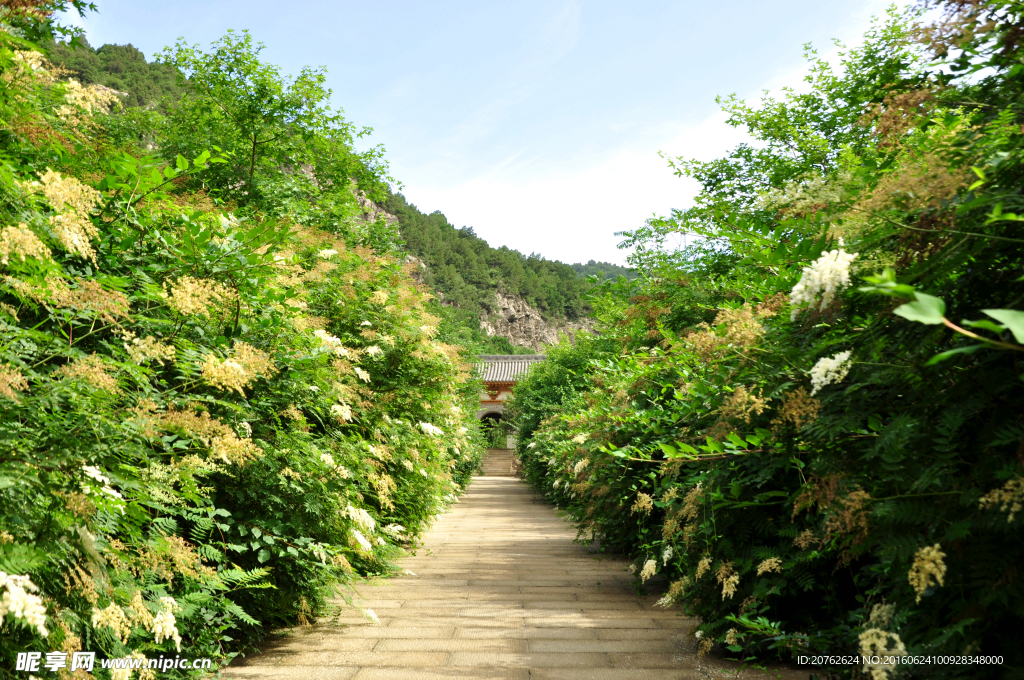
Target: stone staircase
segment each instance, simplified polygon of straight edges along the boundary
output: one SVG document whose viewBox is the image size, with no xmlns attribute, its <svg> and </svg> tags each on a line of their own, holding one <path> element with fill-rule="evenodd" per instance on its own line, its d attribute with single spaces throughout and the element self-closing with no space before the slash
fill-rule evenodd
<svg viewBox="0 0 1024 680">
<path fill-rule="evenodd" d="M 514 458 L 514 451 L 511 449 L 487 449 L 481 467 L 481 475 L 491 477 L 512 477 L 512 466 Z"/>
</svg>

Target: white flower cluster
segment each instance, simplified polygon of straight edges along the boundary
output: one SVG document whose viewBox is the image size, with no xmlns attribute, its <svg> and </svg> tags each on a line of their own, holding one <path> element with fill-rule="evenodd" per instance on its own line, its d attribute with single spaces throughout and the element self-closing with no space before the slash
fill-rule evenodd
<svg viewBox="0 0 1024 680">
<path fill-rule="evenodd" d="M 887 680 L 896 669 L 896 665 L 893 658 L 906 655 L 906 648 L 897 634 L 884 631 L 877 628 L 868 628 L 859 635 L 860 649 L 860 655 L 871 660 L 862 668 L 871 675 L 872 680 Z M 893 643 L 890 647 L 890 637 Z M 885 663 L 892 660 L 892 663 Z M 877 660 L 877 663 L 871 662 Z"/>
<path fill-rule="evenodd" d="M 377 624 L 379 624 L 380 620 L 379 618 L 372 609 L 367 608 L 362 610 L 363 615 L 368 619 Z"/>
<path fill-rule="evenodd" d="M 376 523 L 366 510 L 354 508 L 351 504 L 347 508 L 347 514 L 353 521 L 368 533 L 372 534 L 376 527 Z"/>
<path fill-rule="evenodd" d="M 645 562 L 640 573 L 641 581 L 644 582 L 652 577 L 656 571 L 656 560 L 650 559 Z"/>
<path fill-rule="evenodd" d="M 670 545 L 664 548 L 662 555 L 663 563 L 666 567 L 668 562 L 672 557 L 674 553 L 673 547 Z"/>
<path fill-rule="evenodd" d="M 123 500 L 123 496 L 117 491 L 110 486 L 110 479 L 103 474 L 99 468 L 87 465 L 82 468 L 86 475 L 90 478 L 103 485 L 101 491 L 105 494 L 117 500 Z M 84 487 L 87 493 L 91 493 L 91 488 Z"/>
<path fill-rule="evenodd" d="M 852 364 L 850 360 L 851 351 L 844 351 L 832 357 L 823 357 L 816 363 L 809 373 L 812 385 L 811 397 L 827 385 L 840 382 L 846 377 Z"/>
<path fill-rule="evenodd" d="M 340 404 L 335 404 L 330 407 L 330 411 L 333 416 L 343 421 L 350 422 L 353 420 L 353 414 L 350 405 L 344 403 Z"/>
<path fill-rule="evenodd" d="M 403 537 L 405 531 L 405 527 L 399 524 L 389 524 L 381 528 L 381 531 L 395 539 L 399 539 Z"/>
<path fill-rule="evenodd" d="M 374 357 L 383 354 L 383 350 L 378 346 L 376 345 L 372 345 L 365 348 L 364 351 L 368 356 Z"/>
<path fill-rule="evenodd" d="M 323 453 L 319 455 L 322 462 L 330 467 L 335 467 L 336 465 L 332 455 L 328 453 Z"/>
<path fill-rule="evenodd" d="M 9 612 L 16 619 L 23 619 L 26 624 L 35 629 L 43 637 L 48 637 L 48 631 L 45 626 L 46 616 L 46 609 L 40 597 L 31 593 L 38 592 L 38 587 L 33 583 L 28 575 L 15 575 L 0 571 L 0 588 L 5 589 L 3 596 L 0 600 L 0 624 Z"/>
<path fill-rule="evenodd" d="M 352 537 L 357 545 L 357 550 L 364 554 L 372 554 L 372 545 L 360 531 L 356 530 L 352 530 L 351 533 Z"/>
<path fill-rule="evenodd" d="M 573 477 L 577 476 L 589 465 L 589 461 L 587 458 L 583 458 L 576 463 L 573 468 Z"/>
<path fill-rule="evenodd" d="M 820 300 L 819 309 L 825 309 L 830 305 L 839 289 L 850 284 L 850 267 L 853 260 L 857 257 L 857 253 L 849 254 L 840 248 L 825 253 L 809 267 L 805 267 L 800 281 L 795 285 L 790 294 L 790 301 L 793 306 L 791 320 L 794 320 L 804 306 L 812 306 Z"/>
<path fill-rule="evenodd" d="M 586 442 L 588 437 L 584 432 L 573 437 L 572 439 L 573 443 L 582 444 Z"/>
<path fill-rule="evenodd" d="M 365 371 L 358 367 L 354 367 L 354 371 L 359 378 L 365 382 L 369 383 L 371 379 L 369 373 Z"/>
<path fill-rule="evenodd" d="M 323 249 L 317 252 L 317 256 L 321 258 L 328 259 L 338 254 L 338 251 L 334 249 Z"/>
<path fill-rule="evenodd" d="M 340 356 L 349 356 L 348 350 L 343 346 L 341 341 L 338 337 L 331 335 L 325 331 L 319 329 L 314 331 L 314 336 L 320 340 L 322 346 L 326 347 L 331 351 Z"/>
<path fill-rule="evenodd" d="M 438 437 L 443 435 L 444 433 L 442 429 L 430 423 L 424 422 L 420 422 L 419 425 L 420 429 L 426 434 L 430 436 Z"/>
<path fill-rule="evenodd" d="M 159 602 L 161 609 L 153 621 L 153 632 L 155 636 L 155 642 L 159 644 L 164 640 L 173 640 L 179 653 L 181 650 L 181 637 L 176 627 L 176 620 L 174 614 L 175 609 L 179 609 L 174 598 L 170 597 L 161 597 Z"/>
</svg>

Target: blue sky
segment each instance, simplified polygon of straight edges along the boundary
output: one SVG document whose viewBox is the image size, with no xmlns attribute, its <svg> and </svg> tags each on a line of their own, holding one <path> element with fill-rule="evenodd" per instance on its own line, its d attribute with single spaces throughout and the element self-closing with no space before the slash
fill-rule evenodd
<svg viewBox="0 0 1024 680">
<path fill-rule="evenodd" d="M 150 58 L 180 37 L 205 46 L 229 29 L 247 29 L 266 46 L 263 57 L 293 74 L 305 65 L 326 67 L 335 103 L 353 123 L 375 128 L 370 143 L 384 143 L 394 176 L 403 183 L 406 197 L 427 213 L 440 209 L 456 227 L 471 226 L 491 243 L 570 262 L 593 259 L 624 263 L 614 232 L 637 227 L 648 217 L 687 205 L 696 188 L 673 175 L 657 152 L 707 159 L 716 157 L 743 139 L 742 133 L 725 125 L 713 99 L 721 93 L 756 99 L 762 90 L 799 84 L 804 68 L 801 45 L 811 41 L 827 56 L 833 37 L 853 44 L 887 3 L 877 1 L 799 0 L 692 2 L 614 2 L 578 0 L 496 2 L 298 1 L 287 2 L 95 0 L 99 10 L 81 22 L 92 45 L 132 43 Z"/>
</svg>

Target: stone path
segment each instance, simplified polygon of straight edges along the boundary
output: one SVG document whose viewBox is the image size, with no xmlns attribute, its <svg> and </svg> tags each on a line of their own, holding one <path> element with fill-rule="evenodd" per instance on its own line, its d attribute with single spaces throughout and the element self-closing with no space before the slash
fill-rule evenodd
<svg viewBox="0 0 1024 680">
<path fill-rule="evenodd" d="M 225 673 L 233 679 L 298 678 L 305 680 L 428 680 L 483 678 L 526 680 L 636 680 L 708 678 L 808 678 L 807 672 L 737 672 L 737 666 L 697 658 L 690 634 L 695 622 L 653 605 L 658 595 L 636 595 L 624 561 L 595 554 L 572 542 L 575 530 L 549 506 L 536 500 L 526 484 L 510 477 L 476 477 L 459 504 L 441 518 L 424 538 L 424 547 L 400 563 L 413 574 L 361 585 L 359 606 L 373 608 L 381 623 L 374 624 L 354 612 L 346 612 L 337 623 L 322 623 L 273 637 L 260 653 L 240 660 Z"/>
</svg>

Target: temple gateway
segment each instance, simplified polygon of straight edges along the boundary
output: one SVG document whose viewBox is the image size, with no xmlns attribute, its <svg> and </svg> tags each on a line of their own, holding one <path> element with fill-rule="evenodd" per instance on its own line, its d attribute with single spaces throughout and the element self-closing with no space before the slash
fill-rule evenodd
<svg viewBox="0 0 1024 680">
<path fill-rule="evenodd" d="M 485 387 L 481 395 L 481 404 L 476 417 L 486 425 L 496 426 L 502 422 L 504 415 L 504 403 L 511 397 L 513 386 L 533 365 L 545 359 L 545 355 L 480 355 L 477 369 Z M 505 437 L 504 448 L 515 449 L 515 438 L 510 434 Z"/>
</svg>

